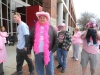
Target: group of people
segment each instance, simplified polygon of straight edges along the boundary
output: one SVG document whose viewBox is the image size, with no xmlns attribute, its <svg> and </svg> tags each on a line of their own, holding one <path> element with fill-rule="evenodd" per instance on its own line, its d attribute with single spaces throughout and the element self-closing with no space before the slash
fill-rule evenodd
<svg viewBox="0 0 100 75">
<path fill-rule="evenodd" d="M 75 34 L 74 34 L 71 39 L 71 35 L 68 30 L 67 32 L 66 30 L 66 26 L 63 22 L 60 26 L 60 30 L 57 34 L 57 32 L 53 26 L 49 24 L 50 18 L 50 16 L 48 12 L 47 12 L 41 11 L 43 12 L 36 12 L 36 17 L 37 15 L 38 20 L 35 25 L 36 26 L 33 26 L 32 30 L 29 31 L 29 29 L 28 25 L 21 20 L 21 15 L 17 12 L 14 13 L 14 19 L 16 23 L 18 23 L 17 31 L 17 35 L 18 41 L 16 51 L 16 61 L 17 63 L 16 68 L 16 72 L 11 75 L 21 75 L 23 73 L 22 68 L 25 59 L 27 61 L 29 69 L 30 74 L 28 75 L 34 75 L 34 68 L 31 57 L 31 50 L 33 50 L 35 58 L 35 63 L 36 71 L 38 75 L 44 75 L 44 68 L 45 66 L 46 74 L 47 75 L 54 75 L 54 58 L 53 54 L 57 49 L 57 54 L 58 66 L 56 67 L 57 69 L 62 68 L 61 71 L 63 73 L 64 73 L 67 65 L 66 63 L 67 59 L 68 52 L 71 45 L 72 43 L 73 47 L 73 54 L 72 58 L 75 58 L 75 60 L 78 60 L 79 56 L 78 57 L 79 52 L 79 48 L 80 44 L 83 44 L 83 47 L 81 55 L 81 63 L 82 67 L 83 75 L 85 75 L 86 71 L 87 64 L 90 59 L 90 65 L 91 75 L 94 75 L 95 70 L 98 59 L 98 52 L 99 50 L 98 45 L 95 44 L 99 43 L 97 41 L 100 40 L 100 35 L 96 30 L 96 28 L 94 29 L 96 32 L 96 43 L 93 45 L 88 45 L 86 38 L 87 34 L 89 29 L 87 29 L 82 35 L 80 32 L 78 28 L 76 26 L 75 30 Z M 4 43 L 1 41 L 2 39 L 2 37 L 0 37 L 0 70 L 0 75 L 4 75 L 3 67 L 3 63 L 5 60 L 7 56 Z M 1 58 L 3 55 L 4 57 L 1 60 Z M 1 52 L 2 50 L 2 54 L 1 56 Z M 3 52 L 4 50 L 4 54 Z M 77 39 L 79 40 L 76 40 Z"/>
<path fill-rule="evenodd" d="M 29 67 L 29 70 L 30 74 L 28 75 L 33 75 L 34 73 L 34 67 L 32 63 L 31 54 L 31 50 L 33 50 L 35 56 L 35 60 L 36 70 L 38 75 L 44 75 L 44 65 L 46 70 L 46 75 L 54 75 L 54 59 L 53 54 L 57 49 L 57 57 L 59 60 L 59 65 L 57 65 L 62 67 L 62 71 L 60 72 L 65 72 L 66 64 L 66 59 L 68 51 L 71 45 L 71 36 L 69 32 L 65 30 L 65 25 L 64 23 L 61 29 L 60 33 L 57 34 L 57 32 L 53 26 L 52 25 L 51 26 L 49 22 L 50 20 L 50 16 L 48 12 L 36 12 L 36 17 L 37 15 L 38 20 L 35 25 L 30 32 L 29 34 L 29 29 L 27 24 L 22 21 L 21 20 L 21 15 L 17 12 L 15 13 L 14 14 L 14 18 L 15 22 L 17 22 L 19 24 L 17 28 L 17 34 L 18 32 L 17 39 L 18 37 L 18 42 L 16 50 L 17 54 L 16 56 L 17 64 L 17 71 L 12 75 L 18 75 L 22 74 L 22 67 L 24 60 L 24 58 L 27 62 Z M 57 37 L 58 34 L 58 39 Z M 63 62 L 62 60 L 63 57 Z"/>
<path fill-rule="evenodd" d="M 91 75 L 94 75 L 96 68 L 96 67 L 98 60 L 99 50 L 99 46 L 98 42 L 100 39 L 100 34 L 97 29 L 98 29 L 98 26 L 95 19 L 91 18 L 90 17 L 90 21 L 86 24 L 86 30 L 82 32 L 79 31 L 79 28 L 76 27 L 74 33 L 74 35 L 72 37 L 72 42 L 73 50 L 73 54 L 72 58 L 74 58 L 76 60 L 80 59 L 79 58 L 79 53 L 80 49 L 79 51 L 80 44 L 82 46 L 81 59 L 80 63 L 82 66 L 82 75 L 86 75 L 86 71 L 88 62 L 90 63 L 90 67 Z"/>
</svg>

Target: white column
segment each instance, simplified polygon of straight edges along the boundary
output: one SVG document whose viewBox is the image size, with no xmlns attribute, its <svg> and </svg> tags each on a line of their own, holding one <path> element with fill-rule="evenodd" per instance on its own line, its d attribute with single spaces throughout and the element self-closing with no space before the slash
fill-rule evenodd
<svg viewBox="0 0 100 75">
<path fill-rule="evenodd" d="M 68 32 L 68 13 L 65 13 L 65 19 L 66 29 Z"/>
<path fill-rule="evenodd" d="M 65 1 L 68 8 L 69 8 L 69 0 L 67 0 Z"/>
<path fill-rule="evenodd" d="M 1 5 L 0 8 L 1 8 L 0 13 L 1 11 L 1 27 L 3 25 L 2 16 L 2 2 L 0 5 Z"/>
<path fill-rule="evenodd" d="M 12 33 L 13 31 L 12 23 L 12 20 L 13 16 L 12 18 L 13 14 L 12 16 L 12 10 L 10 10 L 10 17 L 11 23 L 10 21 L 11 28 L 11 32 L 10 32 L 12 36 L 14 34 Z M 10 0 L 10 9 L 12 9 L 12 0 Z"/>
<path fill-rule="evenodd" d="M 69 27 L 69 32 L 70 30 L 68 23 L 68 18 L 69 14 L 67 13 L 65 13 L 65 19 L 66 29 L 67 31 Z M 69 0 L 66 0 L 65 3 L 69 11 Z"/>
<path fill-rule="evenodd" d="M 57 14 L 57 19 L 58 23 L 57 21 L 58 26 L 63 23 L 63 3 L 58 3 L 58 7 Z"/>
<path fill-rule="evenodd" d="M 26 0 L 27 5 L 28 4 L 28 0 Z"/>
<path fill-rule="evenodd" d="M 9 34 L 9 19 L 8 21 L 7 19 L 7 29 L 8 31 L 7 31 Z M 8 8 L 7 6 L 7 18 L 8 19 Z M 7 5 L 8 5 L 9 2 L 10 4 L 9 0 L 7 0 Z"/>
</svg>

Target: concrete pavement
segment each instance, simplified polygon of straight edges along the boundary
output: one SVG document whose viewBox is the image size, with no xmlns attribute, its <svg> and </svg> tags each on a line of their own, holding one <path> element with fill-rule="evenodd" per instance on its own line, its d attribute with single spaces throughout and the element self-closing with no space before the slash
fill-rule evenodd
<svg viewBox="0 0 100 75">
<path fill-rule="evenodd" d="M 56 69 L 56 67 L 58 64 L 56 58 L 55 61 L 55 75 L 82 75 L 82 72 L 80 63 L 80 58 L 79 59 L 78 61 L 75 61 L 75 60 L 71 58 L 72 54 L 72 48 L 70 48 L 70 50 L 68 54 L 67 63 L 66 61 L 67 65 L 67 69 L 66 69 L 65 73 L 61 73 L 61 71 L 60 73 L 61 69 L 57 70 L 59 69 Z M 16 71 L 16 45 L 14 46 L 6 46 L 7 51 L 8 55 L 8 58 L 6 62 L 4 63 L 4 67 L 5 75 L 10 75 L 14 72 Z M 28 66 L 27 66 L 26 62 L 24 62 L 23 69 L 23 75 L 28 75 L 29 74 L 28 70 Z M 100 68 L 100 60 L 99 58 L 99 62 L 98 62 L 95 75 L 100 75 L 100 70 L 99 72 Z M 90 75 L 89 65 L 88 63 L 87 71 L 87 75 Z M 32 58 L 34 59 L 34 54 L 32 54 Z M 33 75 L 38 75 L 36 73 L 36 69 L 35 71 L 35 74 Z M 81 46 L 80 49 L 80 54 L 79 55 L 81 54 Z M 35 64 L 33 59 L 33 61 L 34 66 Z M 80 56 L 78 57 L 82 57 Z M 100 59 L 100 56 L 99 57 Z"/>
<path fill-rule="evenodd" d="M 14 46 L 10 46 L 6 45 L 6 48 L 8 57 L 5 63 L 4 64 L 4 70 L 5 74 L 3 75 L 10 75 L 14 72 L 16 71 L 16 43 Z M 34 58 L 34 55 L 32 51 L 32 58 Z M 23 66 L 26 65 L 26 61 L 25 60 Z"/>
</svg>

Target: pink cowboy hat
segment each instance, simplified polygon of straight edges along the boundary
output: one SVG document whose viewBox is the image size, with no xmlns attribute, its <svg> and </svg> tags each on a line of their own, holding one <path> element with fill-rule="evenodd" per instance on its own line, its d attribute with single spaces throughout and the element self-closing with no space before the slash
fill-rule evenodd
<svg viewBox="0 0 100 75">
<path fill-rule="evenodd" d="M 39 16 L 42 16 L 40 15 L 45 16 L 46 16 L 48 21 L 50 20 L 50 16 L 48 12 L 47 12 L 41 11 L 43 12 L 36 12 L 36 15 L 39 20 Z"/>
</svg>

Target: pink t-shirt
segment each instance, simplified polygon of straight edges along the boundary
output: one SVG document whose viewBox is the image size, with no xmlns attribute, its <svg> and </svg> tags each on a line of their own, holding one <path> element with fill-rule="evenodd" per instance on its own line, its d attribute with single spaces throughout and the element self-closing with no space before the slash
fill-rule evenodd
<svg viewBox="0 0 100 75">
<path fill-rule="evenodd" d="M 87 53 L 96 54 L 99 52 L 99 45 L 97 46 L 92 45 L 88 46 L 87 41 L 85 38 L 83 41 L 83 48 Z M 98 41 L 97 42 L 98 44 Z"/>
<path fill-rule="evenodd" d="M 88 46 L 87 41 L 86 39 L 83 39 L 83 48 L 87 53 L 96 54 L 99 52 L 99 45 L 97 46 L 92 45 Z M 92 37 L 91 39 L 90 37 L 90 41 L 93 43 Z M 83 34 L 87 31 L 83 31 L 83 33 L 81 34 Z M 98 45 L 98 41 L 97 39 L 97 43 Z"/>
<path fill-rule="evenodd" d="M 72 37 L 72 44 L 82 44 L 83 43 L 81 38 L 81 34 L 82 35 L 80 31 L 76 32 Z"/>
</svg>

